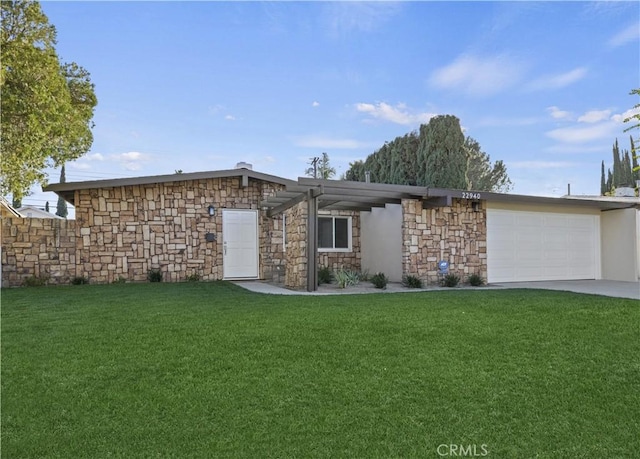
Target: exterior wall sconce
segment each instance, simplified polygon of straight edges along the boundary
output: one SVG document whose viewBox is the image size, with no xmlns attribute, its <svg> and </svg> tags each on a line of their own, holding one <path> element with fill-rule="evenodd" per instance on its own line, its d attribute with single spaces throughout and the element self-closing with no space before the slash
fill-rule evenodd
<svg viewBox="0 0 640 459">
<path fill-rule="evenodd" d="M 208 208 L 208 212 L 209 216 L 215 216 L 216 210 L 214 206 L 213 205 L 209 205 Z"/>
<path fill-rule="evenodd" d="M 480 203 L 476 201 L 472 202 L 472 209 L 474 212 L 478 212 L 480 209 Z"/>
</svg>

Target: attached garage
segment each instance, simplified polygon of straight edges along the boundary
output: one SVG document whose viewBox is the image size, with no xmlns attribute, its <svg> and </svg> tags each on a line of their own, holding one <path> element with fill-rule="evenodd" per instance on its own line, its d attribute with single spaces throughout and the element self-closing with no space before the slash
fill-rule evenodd
<svg viewBox="0 0 640 459">
<path fill-rule="evenodd" d="M 596 279 L 600 277 L 600 216 L 596 214 L 529 210 L 521 210 L 491 208 L 487 209 L 487 259 L 488 281 L 493 282 Z"/>
</svg>

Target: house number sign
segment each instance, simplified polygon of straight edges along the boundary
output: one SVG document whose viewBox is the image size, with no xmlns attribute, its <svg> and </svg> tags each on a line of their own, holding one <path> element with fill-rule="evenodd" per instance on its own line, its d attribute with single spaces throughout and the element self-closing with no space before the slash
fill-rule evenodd
<svg viewBox="0 0 640 459">
<path fill-rule="evenodd" d="M 462 198 L 465 199 L 475 199 L 477 200 L 481 199 L 481 193 L 473 192 L 464 192 L 463 190 L 462 194 Z"/>
</svg>

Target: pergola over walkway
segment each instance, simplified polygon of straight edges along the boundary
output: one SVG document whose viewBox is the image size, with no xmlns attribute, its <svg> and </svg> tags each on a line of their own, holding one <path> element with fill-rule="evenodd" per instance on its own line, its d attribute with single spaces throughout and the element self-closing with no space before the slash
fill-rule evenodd
<svg viewBox="0 0 640 459">
<path fill-rule="evenodd" d="M 416 186 L 383 184 L 362 182 L 299 178 L 296 184 L 287 185 L 285 191 L 279 191 L 274 195 L 261 202 L 261 207 L 266 208 L 269 216 L 274 217 L 303 202 L 307 201 L 307 238 L 306 242 L 307 266 L 307 291 L 317 291 L 318 210 L 335 211 L 370 211 L 375 207 L 384 207 L 388 204 L 400 204 L 403 199 L 420 199 L 424 208 L 450 206 L 454 197 L 464 198 L 465 192 L 457 190 L 449 190 Z M 471 193 L 466 193 L 471 197 Z"/>
</svg>

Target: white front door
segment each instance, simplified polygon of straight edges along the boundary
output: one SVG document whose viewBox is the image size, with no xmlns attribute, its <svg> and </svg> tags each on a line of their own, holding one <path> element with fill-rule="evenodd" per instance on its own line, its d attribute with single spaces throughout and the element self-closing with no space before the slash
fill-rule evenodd
<svg viewBox="0 0 640 459">
<path fill-rule="evenodd" d="M 223 229 L 223 267 L 225 279 L 252 278 L 258 278 L 258 215 L 257 210 L 235 210 L 222 209 Z"/>
</svg>

